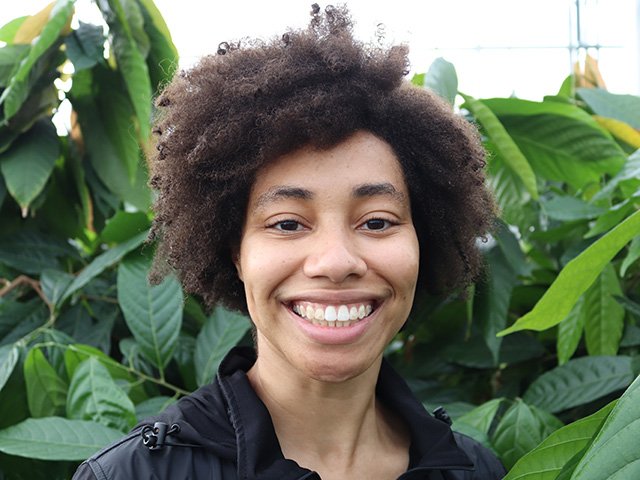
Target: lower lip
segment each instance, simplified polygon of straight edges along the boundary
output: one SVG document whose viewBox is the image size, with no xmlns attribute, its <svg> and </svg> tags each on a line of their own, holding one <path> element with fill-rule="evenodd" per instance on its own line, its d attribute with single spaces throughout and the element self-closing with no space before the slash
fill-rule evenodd
<svg viewBox="0 0 640 480">
<path fill-rule="evenodd" d="M 300 317 L 291 310 L 287 308 L 298 326 L 307 337 L 318 343 L 335 345 L 348 344 L 355 342 L 364 335 L 378 309 L 366 317 L 354 324 L 347 327 L 332 327 L 315 325 Z"/>
</svg>

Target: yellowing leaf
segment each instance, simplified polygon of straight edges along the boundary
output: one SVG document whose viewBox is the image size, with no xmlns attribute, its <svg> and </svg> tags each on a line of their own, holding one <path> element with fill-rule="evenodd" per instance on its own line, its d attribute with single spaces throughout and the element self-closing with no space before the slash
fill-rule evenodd
<svg viewBox="0 0 640 480">
<path fill-rule="evenodd" d="M 636 129 L 624 122 L 610 118 L 607 118 L 594 115 L 594 119 L 598 122 L 599 125 L 619 139 L 623 141 L 636 149 L 640 148 L 640 131 Z"/>
<path fill-rule="evenodd" d="M 28 17 L 22 24 L 16 33 L 14 39 L 14 44 L 30 44 L 41 32 L 45 25 L 49 22 L 53 8 L 56 2 L 52 2 L 39 12 L 34 15 Z M 73 13 L 69 17 L 67 23 L 62 31 L 62 35 L 67 35 L 72 31 L 70 26 Z"/>
</svg>

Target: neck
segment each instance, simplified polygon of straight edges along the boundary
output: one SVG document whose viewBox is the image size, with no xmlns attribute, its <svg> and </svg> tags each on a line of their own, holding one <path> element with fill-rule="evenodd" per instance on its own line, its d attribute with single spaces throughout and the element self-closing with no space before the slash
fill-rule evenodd
<svg viewBox="0 0 640 480">
<path fill-rule="evenodd" d="M 248 375 L 254 389 L 269 410 L 284 456 L 295 460 L 301 465 L 321 473 L 321 478 L 347 478 L 362 477 L 363 465 L 375 465 L 383 456 L 379 452 L 388 452 L 394 459 L 396 465 L 401 464 L 400 473 L 406 469 L 408 462 L 408 435 L 405 424 L 376 400 L 375 389 L 382 359 L 381 354 L 368 369 L 354 377 L 340 382 L 326 382 L 310 378 L 294 368 L 282 357 L 268 348 L 261 346 L 257 360 Z"/>
</svg>

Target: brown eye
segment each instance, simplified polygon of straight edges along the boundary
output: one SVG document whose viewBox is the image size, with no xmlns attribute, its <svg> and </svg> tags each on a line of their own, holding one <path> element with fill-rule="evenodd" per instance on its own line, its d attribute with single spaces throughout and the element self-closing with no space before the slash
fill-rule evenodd
<svg viewBox="0 0 640 480">
<path fill-rule="evenodd" d="M 287 231 L 296 231 L 300 229 L 301 227 L 300 223 L 295 221 L 289 220 L 286 221 L 278 222 L 275 226 L 276 229 Z"/>
<path fill-rule="evenodd" d="M 371 219 L 365 223 L 366 228 L 370 230 L 381 230 L 388 227 L 391 223 L 386 220 L 380 219 Z"/>
</svg>

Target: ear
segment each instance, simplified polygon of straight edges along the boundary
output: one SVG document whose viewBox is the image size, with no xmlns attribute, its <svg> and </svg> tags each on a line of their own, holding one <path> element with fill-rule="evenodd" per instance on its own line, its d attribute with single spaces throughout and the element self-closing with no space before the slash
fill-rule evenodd
<svg viewBox="0 0 640 480">
<path fill-rule="evenodd" d="M 243 278 L 241 265 L 240 258 L 240 253 L 238 249 L 233 249 L 232 256 L 232 260 L 236 268 L 239 279 L 243 282 Z"/>
</svg>

